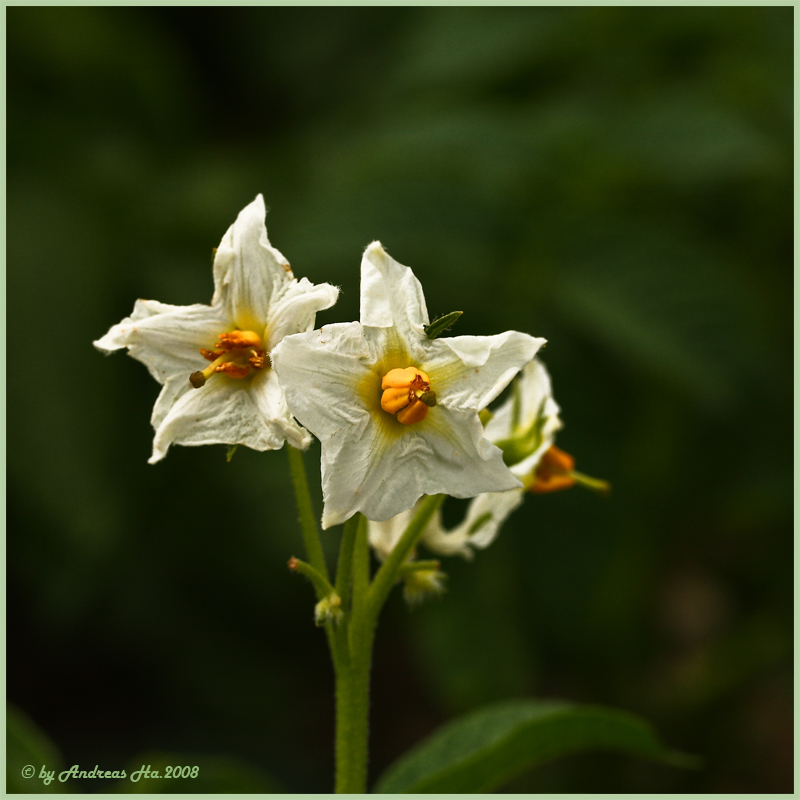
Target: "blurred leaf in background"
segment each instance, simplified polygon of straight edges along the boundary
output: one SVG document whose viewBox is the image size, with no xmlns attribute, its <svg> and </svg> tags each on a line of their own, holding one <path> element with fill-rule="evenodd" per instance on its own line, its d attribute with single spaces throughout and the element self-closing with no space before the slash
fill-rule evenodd
<svg viewBox="0 0 800 800">
<path fill-rule="evenodd" d="M 399 598 L 389 603 L 376 642 L 371 770 L 373 777 L 449 717 L 497 700 L 528 695 L 615 706 L 647 717 L 673 747 L 706 757 L 701 772 L 672 771 L 617 756 L 573 756 L 513 781 L 512 791 L 787 792 L 792 787 L 793 13 L 791 7 L 559 8 L 194 8 L 10 7 L 7 11 L 8 568 L 8 697 L 52 736 L 67 761 L 120 768 L 142 751 L 229 757 L 271 776 L 289 791 L 329 792 L 333 765 L 333 681 L 323 638 L 313 625 L 313 600 L 284 564 L 301 549 L 284 454 L 239 451 L 228 464 L 224 448 L 174 448 L 162 465 L 147 466 L 152 432 L 147 417 L 159 389 L 139 363 L 121 356 L 104 358 L 90 346 L 142 296 L 178 304 L 210 301 L 210 253 L 240 208 L 263 191 L 270 237 L 301 277 L 342 286 L 341 300 L 317 324 L 357 319 L 359 253 L 375 238 L 424 281 L 431 318 L 462 308 L 457 334 L 490 334 L 513 328 L 549 339 L 543 353 L 566 424 L 557 443 L 577 457 L 577 469 L 611 479 L 615 492 L 606 500 L 576 490 L 527 500 L 493 545 L 470 564 L 450 561 L 447 597 L 408 614 Z M 448 501 L 444 518 L 459 519 L 459 502 Z M 46 332 L 43 344 L 26 344 L 32 330 Z M 334 530 L 325 534 L 331 557 L 339 540 Z M 305 456 L 312 476 L 319 449 Z"/>
</svg>

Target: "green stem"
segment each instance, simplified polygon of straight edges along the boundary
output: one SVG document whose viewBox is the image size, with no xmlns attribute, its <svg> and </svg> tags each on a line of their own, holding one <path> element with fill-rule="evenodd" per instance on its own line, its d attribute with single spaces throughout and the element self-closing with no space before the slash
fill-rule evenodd
<svg viewBox="0 0 800 800">
<path fill-rule="evenodd" d="M 329 574 L 322 549 L 307 480 L 302 451 L 293 447 L 287 442 L 286 447 L 294 489 L 299 519 L 306 555 L 312 568 L 330 585 Z M 337 638 L 331 624 L 325 624 L 325 630 L 331 652 L 334 656 L 334 665 L 336 669 L 337 659 L 336 655 L 338 651 L 340 660 L 346 660 L 347 654 L 342 652 L 342 644 L 346 645 L 346 640 Z M 321 584 L 315 583 L 315 592 L 319 601 L 326 595 L 320 593 Z"/>
<path fill-rule="evenodd" d="M 318 599 L 321 599 L 334 593 L 334 588 L 327 579 L 317 570 L 309 564 L 293 557 L 289 562 L 289 569 L 297 572 L 305 577 L 313 584 Z"/>
<path fill-rule="evenodd" d="M 439 570 L 441 563 L 437 560 L 429 560 L 425 561 L 416 561 L 406 562 L 401 565 L 398 571 L 398 573 L 401 577 L 413 572 L 429 570 Z"/>
<path fill-rule="evenodd" d="M 359 615 L 368 596 L 370 573 L 370 554 L 368 540 L 368 523 L 366 517 L 358 513 L 359 521 L 353 555 L 353 615 Z"/>
<path fill-rule="evenodd" d="M 329 575 L 321 545 L 304 465 L 302 451 L 291 446 L 287 442 L 286 446 L 295 493 L 300 524 L 307 558 L 311 565 L 329 581 Z"/>
<path fill-rule="evenodd" d="M 608 494 L 611 489 L 611 484 L 607 481 L 595 478 L 573 470 L 568 473 L 577 483 L 598 493 L 603 494 Z"/>
<path fill-rule="evenodd" d="M 397 578 L 401 566 L 410 552 L 417 543 L 430 519 L 447 496 L 442 494 L 425 497 L 408 527 L 376 575 L 369 592 L 366 612 L 372 620 L 373 628 L 376 623 L 380 610 Z"/>
<path fill-rule="evenodd" d="M 366 519 L 360 518 L 349 555 L 352 560 L 352 599 L 348 631 L 349 664 L 338 663 L 336 670 L 336 793 L 365 793 L 367 781 L 369 714 L 369 687 L 372 649 L 379 612 L 398 576 L 405 558 L 417 542 L 429 520 L 444 499 L 444 494 L 425 498 L 409 526 L 378 573 L 370 586 L 368 578 L 369 564 L 369 551 Z M 344 538 L 341 555 L 345 554 Z"/>
<path fill-rule="evenodd" d="M 346 523 L 342 541 L 337 578 L 337 590 L 346 591 L 353 587 L 345 625 L 341 626 L 334 638 L 337 649 L 333 651 L 336 678 L 336 793 L 366 793 L 368 741 L 369 681 L 374 628 L 365 628 L 363 609 L 369 589 L 369 552 L 367 536 L 367 520 L 358 513 Z"/>
<path fill-rule="evenodd" d="M 360 515 L 356 514 L 345 522 L 340 549 L 336 580 L 336 590 L 344 603 L 345 610 L 349 610 L 351 597 L 351 587 L 353 564 L 353 556 Z"/>
</svg>

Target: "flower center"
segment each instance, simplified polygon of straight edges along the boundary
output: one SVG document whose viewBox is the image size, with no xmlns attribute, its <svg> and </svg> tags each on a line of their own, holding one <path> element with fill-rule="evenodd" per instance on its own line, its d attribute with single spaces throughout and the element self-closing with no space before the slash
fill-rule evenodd
<svg viewBox="0 0 800 800">
<path fill-rule="evenodd" d="M 237 330 L 221 334 L 214 346 L 215 350 L 199 349 L 202 356 L 212 362 L 206 369 L 192 373 L 189 379 L 192 386 L 197 389 L 203 386 L 210 377 L 216 373 L 223 373 L 232 378 L 240 379 L 246 377 L 251 371 L 264 369 L 268 364 L 268 359 L 264 350 L 261 337 L 252 330 Z"/>
<path fill-rule="evenodd" d="M 391 369 L 382 379 L 382 387 L 381 408 L 389 414 L 395 414 L 399 422 L 408 425 L 422 421 L 428 413 L 428 409 L 437 405 L 436 393 L 430 389 L 430 380 L 428 376 L 415 367 Z"/>
</svg>

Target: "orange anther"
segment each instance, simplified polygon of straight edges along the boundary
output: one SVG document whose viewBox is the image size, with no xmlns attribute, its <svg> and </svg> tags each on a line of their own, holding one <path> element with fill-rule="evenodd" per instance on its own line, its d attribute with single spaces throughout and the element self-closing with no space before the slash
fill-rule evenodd
<svg viewBox="0 0 800 800">
<path fill-rule="evenodd" d="M 256 333 L 251 331 L 234 330 L 232 332 L 221 334 L 215 347 L 229 350 L 237 348 L 247 348 L 262 349 L 262 343 L 261 337 Z"/>
<path fill-rule="evenodd" d="M 241 365 L 232 361 L 227 361 L 218 365 L 215 370 L 217 372 L 224 373 L 229 377 L 238 379 L 246 377 L 250 371 L 250 365 Z"/>
<path fill-rule="evenodd" d="M 396 368 L 391 370 L 382 378 L 382 389 L 393 388 L 410 388 L 412 385 L 421 387 L 424 384 L 429 385 L 430 381 L 429 377 L 418 369 L 414 367 L 403 368 Z"/>
<path fill-rule="evenodd" d="M 394 414 L 409 405 L 410 401 L 408 388 L 388 388 L 384 390 L 381 399 L 381 406 L 383 410 L 391 414 Z"/>
<path fill-rule="evenodd" d="M 415 398 L 414 401 L 401 410 L 397 412 L 396 416 L 399 422 L 408 425 L 417 423 L 423 420 L 426 416 L 429 409 L 427 405 Z"/>
<path fill-rule="evenodd" d="M 413 424 L 424 419 L 427 414 L 429 407 L 436 405 L 435 392 L 430 391 L 430 379 L 426 374 L 417 368 L 412 366 L 405 368 L 395 368 L 386 373 L 382 379 L 382 389 L 381 406 L 384 411 L 391 414 L 396 414 L 398 420 L 403 424 Z"/>
</svg>

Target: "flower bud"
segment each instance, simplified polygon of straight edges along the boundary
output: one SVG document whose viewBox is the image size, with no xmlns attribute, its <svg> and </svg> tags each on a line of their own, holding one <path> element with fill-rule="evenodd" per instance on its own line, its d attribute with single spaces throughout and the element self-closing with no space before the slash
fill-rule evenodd
<svg viewBox="0 0 800 800">
<path fill-rule="evenodd" d="M 448 578 L 445 573 L 437 569 L 408 570 L 404 575 L 404 598 L 408 605 L 413 608 L 419 605 L 427 599 L 441 597 L 446 591 L 444 581 Z"/>
<path fill-rule="evenodd" d="M 341 598 L 336 592 L 332 592 L 317 603 L 315 607 L 315 625 L 322 626 L 329 622 L 335 627 L 339 624 L 343 616 L 343 611 L 341 608 Z"/>
</svg>

